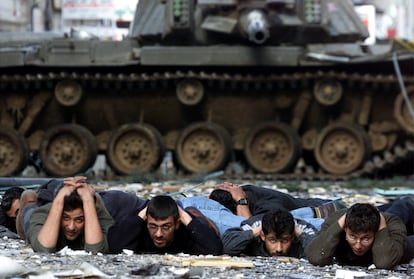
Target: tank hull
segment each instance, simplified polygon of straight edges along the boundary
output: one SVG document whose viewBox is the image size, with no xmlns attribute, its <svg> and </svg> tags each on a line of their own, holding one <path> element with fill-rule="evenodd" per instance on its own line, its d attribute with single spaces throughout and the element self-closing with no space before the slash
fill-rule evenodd
<svg viewBox="0 0 414 279">
<path fill-rule="evenodd" d="M 126 175 L 138 171 L 156 171 L 165 151 L 172 151 L 176 158 L 177 167 L 187 172 L 204 173 L 226 168 L 236 153 L 246 169 L 259 173 L 291 173 L 297 169 L 299 160 L 303 159 L 312 170 L 337 175 L 360 175 L 372 173 L 382 167 L 373 167 L 374 158 L 380 158 L 384 168 L 389 153 L 395 157 L 397 146 L 406 151 L 411 141 L 411 119 L 405 103 L 401 101 L 401 89 L 391 58 L 351 63 L 341 63 L 308 61 L 307 65 L 273 65 L 276 61 L 266 61 L 265 65 L 248 65 L 248 60 L 232 66 L 205 62 L 190 66 L 188 62 L 169 61 L 163 65 L 152 65 L 155 49 L 151 49 L 147 64 L 81 67 L 40 65 L 3 68 L 0 73 L 2 102 L 1 127 L 13 129 L 27 145 L 21 157 L 30 152 L 41 155 L 43 161 L 50 161 L 46 172 L 56 176 L 74 175 L 91 167 L 98 153 L 106 155 L 115 172 Z M 407 56 L 397 61 L 403 73 L 404 85 L 412 95 L 413 74 L 410 68 L 414 58 Z M 14 175 L 20 172 L 27 161 L 20 164 L 7 163 L 4 175 Z M 87 129 L 88 141 L 82 141 L 84 133 L 78 131 L 78 126 Z M 289 58 L 300 62 L 302 53 L 296 50 L 296 59 Z M 56 131 L 49 135 L 52 127 L 58 127 Z M 22 146 L 16 145 L 13 149 L 20 150 Z M 10 142 L 5 135 L 4 143 Z M 61 130 L 66 125 L 72 126 Z M 269 53 L 269 47 L 264 52 Z"/>
</svg>

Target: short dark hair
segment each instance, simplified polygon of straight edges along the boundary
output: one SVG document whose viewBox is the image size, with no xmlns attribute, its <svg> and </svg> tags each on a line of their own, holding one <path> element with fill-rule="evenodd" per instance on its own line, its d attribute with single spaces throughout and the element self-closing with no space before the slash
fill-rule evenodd
<svg viewBox="0 0 414 279">
<path fill-rule="evenodd" d="M 277 237 L 285 233 L 294 234 L 295 224 L 292 214 L 290 212 L 283 210 L 277 210 L 273 211 L 266 212 L 263 216 L 262 221 L 262 230 L 265 235 L 270 234 L 268 233 L 274 232 Z"/>
<path fill-rule="evenodd" d="M 64 206 L 63 210 L 66 211 L 73 211 L 73 210 L 81 208 L 83 211 L 83 201 L 76 190 L 70 193 L 70 195 L 64 197 Z"/>
<path fill-rule="evenodd" d="M 173 217 L 176 221 L 179 217 L 178 206 L 176 202 L 172 197 L 164 195 L 159 195 L 161 196 L 156 196 L 154 197 L 148 202 L 147 207 L 147 216 L 151 216 L 153 218 L 157 220 L 163 220 L 168 218 L 169 217 Z"/>
<path fill-rule="evenodd" d="M 350 229 L 353 233 L 366 232 L 377 232 L 380 224 L 380 214 L 377 208 L 371 204 L 363 203 L 356 203 L 349 208 L 346 213 L 345 222 L 345 227 Z"/>
<path fill-rule="evenodd" d="M 12 187 L 8 189 L 5 192 L 1 201 L 1 207 L 4 212 L 9 211 L 14 200 L 16 199 L 20 199 L 21 196 L 24 190 L 23 188 L 19 187 Z"/>
<path fill-rule="evenodd" d="M 236 214 L 237 212 L 237 204 L 233 199 L 231 193 L 225 190 L 219 189 L 214 189 L 210 194 L 209 198 L 216 201 L 221 204 L 225 207 L 229 209 L 233 214 Z"/>
</svg>

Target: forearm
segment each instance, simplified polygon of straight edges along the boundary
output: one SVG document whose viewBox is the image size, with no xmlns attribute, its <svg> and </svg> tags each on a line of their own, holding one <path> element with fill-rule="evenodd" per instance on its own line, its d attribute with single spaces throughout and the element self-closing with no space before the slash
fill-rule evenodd
<svg viewBox="0 0 414 279">
<path fill-rule="evenodd" d="M 237 215 L 240 216 L 247 218 L 250 218 L 252 215 L 250 210 L 249 205 L 237 205 L 236 211 L 237 209 Z"/>
<path fill-rule="evenodd" d="M 116 222 L 114 225 L 109 228 L 107 240 L 108 238 L 109 249 L 110 253 L 120 253 L 123 249 L 127 249 L 135 251 L 138 246 L 139 240 L 141 235 L 146 229 L 146 222 L 135 214 L 131 214 L 133 215 L 126 216 L 120 221 Z"/>
<path fill-rule="evenodd" d="M 224 254 L 233 255 L 239 255 L 244 252 L 245 252 L 246 248 L 251 242 L 252 241 L 254 241 L 254 235 L 252 230 L 250 230 L 244 231 L 238 228 L 233 228 L 235 229 L 230 229 L 225 232 L 222 237 L 223 247 L 223 252 Z"/>
<path fill-rule="evenodd" d="M 240 204 L 239 202 L 242 200 L 247 200 L 247 196 L 243 189 L 237 185 L 228 182 L 224 182 L 224 183 L 218 186 L 217 189 L 219 189 L 227 191 L 231 194 L 232 198 L 237 205 L 236 209 L 236 213 L 238 216 L 242 216 L 246 218 L 248 218 L 252 216 L 250 209 L 248 204 L 244 204 L 244 203 Z"/>
<path fill-rule="evenodd" d="M 324 265 L 332 264 L 334 256 L 342 231 L 342 230 L 336 221 L 320 231 L 317 236 L 312 239 L 312 240 L 307 246 L 305 250 L 306 256 L 311 263 L 317 265 L 323 266 Z"/>
<path fill-rule="evenodd" d="M 406 233 L 405 226 L 396 216 L 387 221 L 387 224 L 385 228 L 377 232 L 375 236 L 375 241 L 372 248 L 373 260 L 374 263 L 377 268 L 392 269 L 398 264 L 399 264 L 404 252 L 404 247 L 406 239 Z M 385 254 L 388 257 L 384 257 Z"/>
<path fill-rule="evenodd" d="M 196 219 L 198 218 L 193 218 L 193 220 L 188 224 L 187 228 L 190 232 L 194 246 L 191 252 L 196 255 L 199 254 L 209 254 L 218 255 L 222 253 L 223 246 L 220 238 L 213 229 Z"/>
<path fill-rule="evenodd" d="M 96 210 L 95 204 L 93 199 L 92 198 L 83 200 L 84 213 L 85 221 L 85 227 L 84 231 L 85 237 L 85 244 L 91 245 L 99 243 L 103 241 L 103 235 L 102 230 Z"/>
<path fill-rule="evenodd" d="M 62 214 L 63 210 L 63 200 L 59 199 L 55 199 L 53 202 L 48 215 L 45 222 L 39 232 L 37 239 L 40 245 L 48 249 L 56 247 L 59 235 L 61 219 Z"/>
<path fill-rule="evenodd" d="M 305 249 L 317 234 L 318 232 L 316 228 L 312 225 L 303 220 L 297 219 L 296 218 L 295 233 L 303 249 Z"/>
</svg>

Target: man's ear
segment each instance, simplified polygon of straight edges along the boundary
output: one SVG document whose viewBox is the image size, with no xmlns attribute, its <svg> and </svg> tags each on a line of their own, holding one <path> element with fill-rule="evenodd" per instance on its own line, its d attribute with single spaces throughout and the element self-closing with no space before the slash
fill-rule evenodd
<svg viewBox="0 0 414 279">
<path fill-rule="evenodd" d="M 260 232 L 260 237 L 264 243 L 265 240 L 265 235 L 262 229 Z"/>
</svg>

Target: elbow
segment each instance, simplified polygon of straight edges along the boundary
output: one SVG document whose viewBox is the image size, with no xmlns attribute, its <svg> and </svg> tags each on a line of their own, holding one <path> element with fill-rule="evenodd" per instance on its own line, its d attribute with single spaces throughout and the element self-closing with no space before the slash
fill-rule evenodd
<svg viewBox="0 0 414 279">
<path fill-rule="evenodd" d="M 223 254 L 223 247 L 220 243 L 220 245 L 218 245 L 214 248 L 216 249 L 212 249 L 211 254 L 215 255 L 219 255 Z"/>
<path fill-rule="evenodd" d="M 210 245 L 208 248 L 206 247 L 203 249 L 201 249 L 205 251 L 206 252 L 202 254 L 220 255 L 224 254 L 223 253 L 223 246 L 221 242 L 222 241 L 215 243 L 214 245 Z"/>
<path fill-rule="evenodd" d="M 239 256 L 241 253 L 241 251 L 234 249 L 226 247 L 224 247 L 223 250 L 223 254 L 225 254 L 231 256 Z"/>
<path fill-rule="evenodd" d="M 320 267 L 325 266 L 331 264 L 329 261 L 325 261 L 318 258 L 319 259 L 315 258 L 308 258 L 310 257 L 307 258 L 310 263 L 316 266 L 322 266 Z"/>
<path fill-rule="evenodd" d="M 306 257 L 309 262 L 314 265 L 321 266 L 322 266 L 321 261 L 317 258 L 311 255 L 307 254 L 306 253 Z"/>
<path fill-rule="evenodd" d="M 325 256 L 323 251 L 318 251 L 318 253 L 313 253 L 308 250 L 305 251 L 306 258 L 310 263 L 316 266 L 325 266 L 331 264 L 332 264 L 333 260 L 331 257 L 327 257 Z"/>
<path fill-rule="evenodd" d="M 392 259 L 385 257 L 381 257 L 381 258 L 374 261 L 374 265 L 379 269 L 386 269 L 390 270 L 394 269 L 395 266 L 399 264 L 399 258 L 392 258 Z"/>
</svg>

